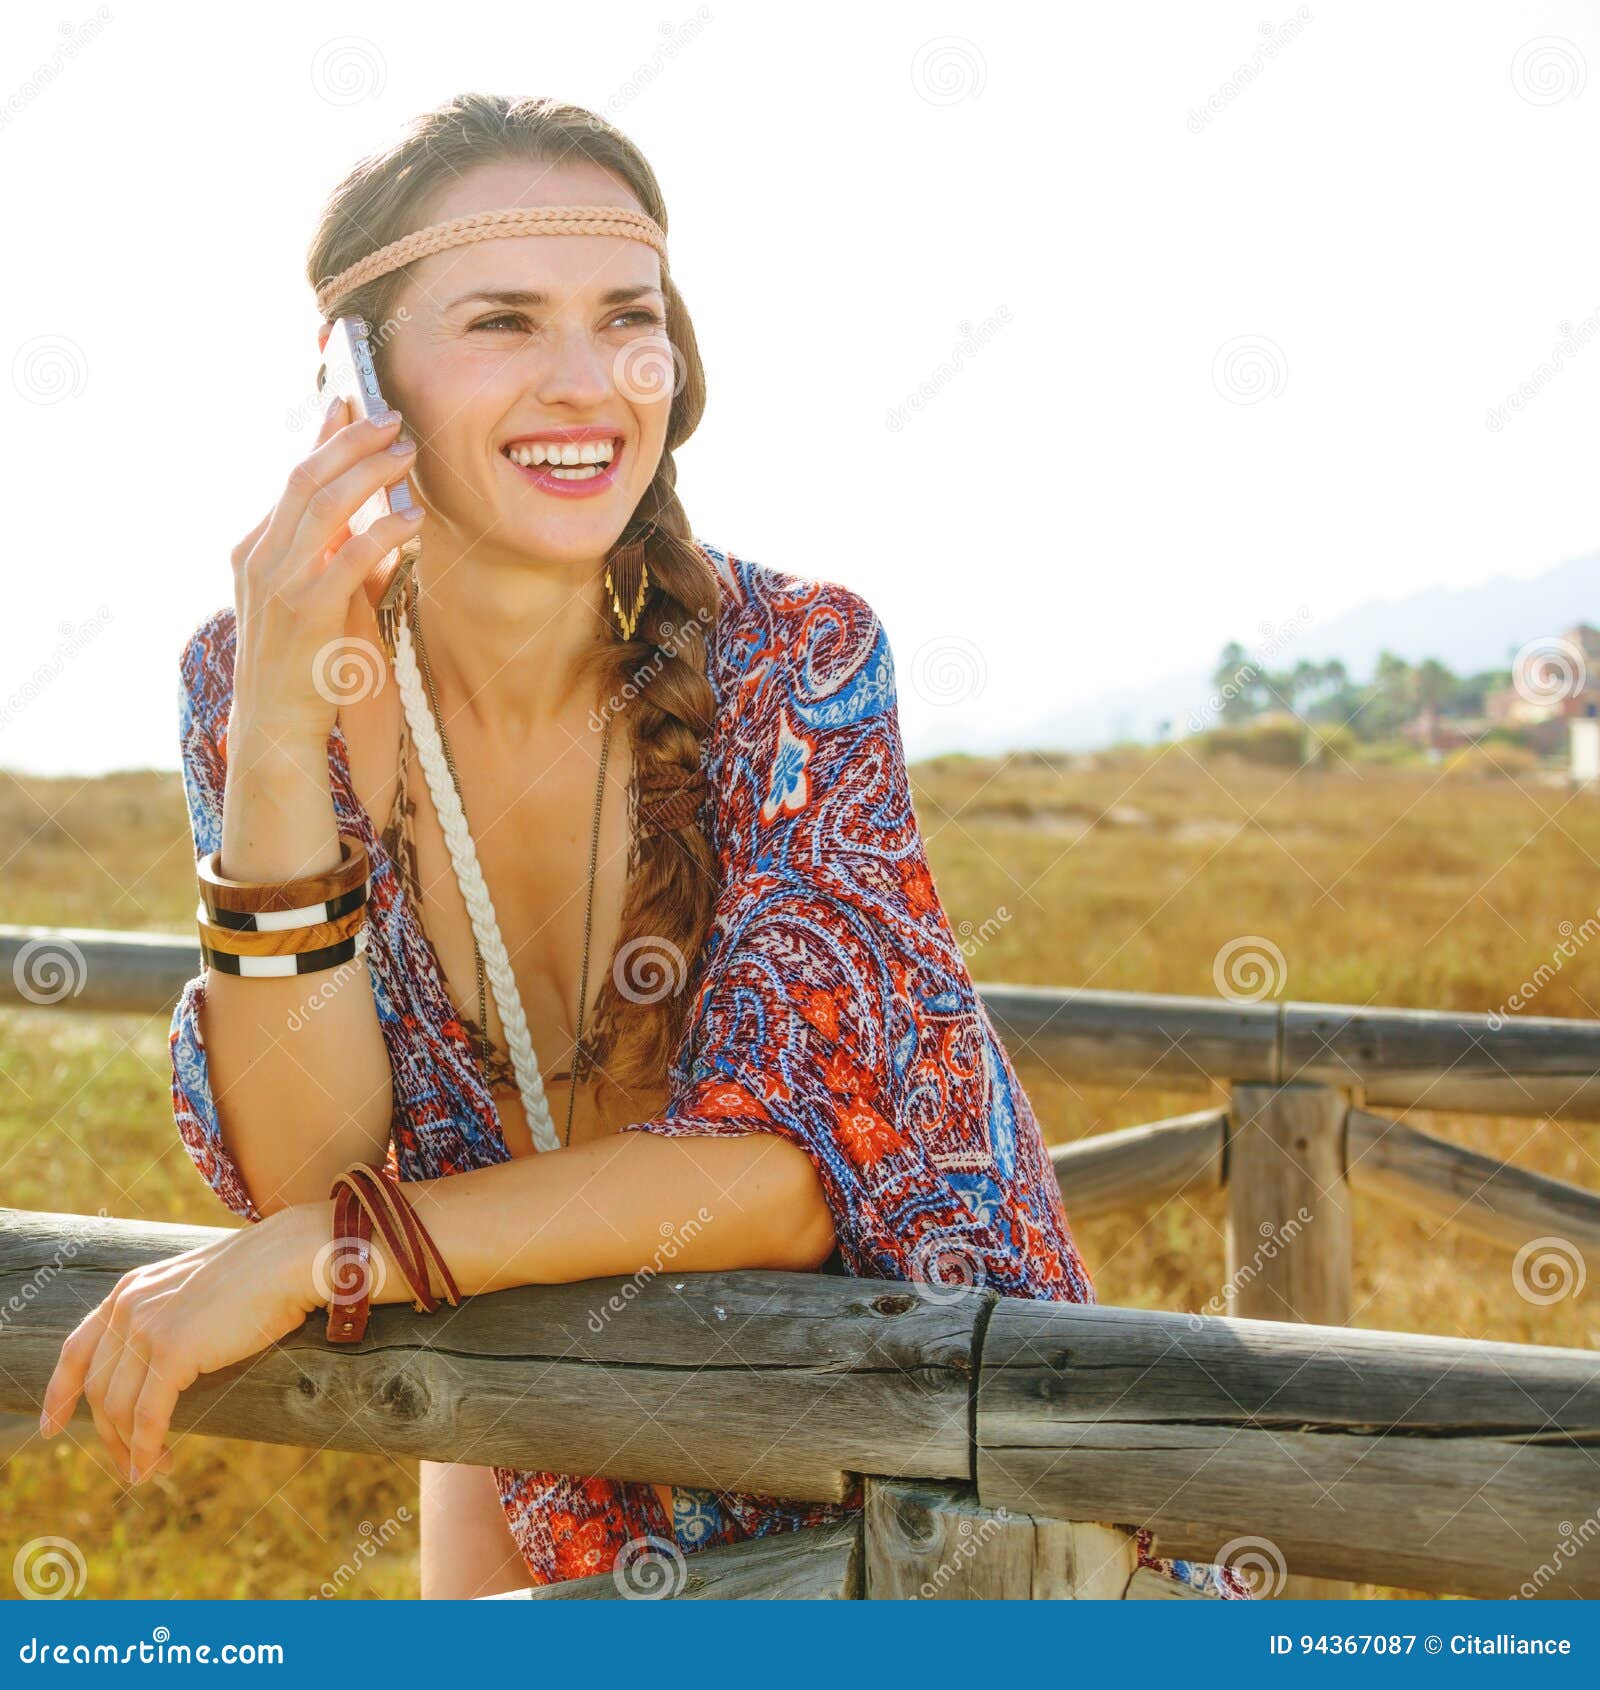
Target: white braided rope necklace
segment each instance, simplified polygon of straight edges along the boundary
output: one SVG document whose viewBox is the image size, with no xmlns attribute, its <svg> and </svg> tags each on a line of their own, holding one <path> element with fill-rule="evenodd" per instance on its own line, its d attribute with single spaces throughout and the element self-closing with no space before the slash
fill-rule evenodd
<svg viewBox="0 0 1600 1690">
<path fill-rule="evenodd" d="M 482 967 L 493 990 L 514 1068 L 520 1098 L 535 1148 L 539 1151 L 560 1148 L 520 995 L 441 734 L 441 727 L 424 692 L 408 617 L 403 610 L 394 619 L 394 668 L 407 722 L 420 759 L 472 927 Z M 580 1047 L 587 986 L 588 932 L 580 992 L 578 1040 Z M 572 1102 L 578 1085 L 579 1052 L 574 1053 L 567 1131 L 570 1136 Z M 600 763 L 600 793 L 604 785 L 605 754 L 609 740 L 609 720 Z M 418 588 L 414 573 L 404 592 L 414 595 Z M 591 863 L 590 900 L 592 909 L 593 877 Z"/>
</svg>

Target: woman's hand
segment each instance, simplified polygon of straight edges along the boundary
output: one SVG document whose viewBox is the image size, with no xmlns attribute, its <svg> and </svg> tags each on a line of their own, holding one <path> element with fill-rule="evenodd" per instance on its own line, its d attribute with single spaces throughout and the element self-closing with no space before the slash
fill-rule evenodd
<svg viewBox="0 0 1600 1690">
<path fill-rule="evenodd" d="M 178 1395 L 199 1376 L 252 1356 L 299 1327 L 318 1304 L 309 1240 L 330 1204 L 296 1206 L 192 1251 L 129 1270 L 66 1339 L 42 1400 L 41 1431 L 46 1438 L 68 1423 L 80 1395 L 87 1397 L 96 1427 L 116 1464 L 131 1484 L 171 1464 L 163 1445 Z"/>
<path fill-rule="evenodd" d="M 365 420 L 351 421 L 348 401 L 331 403 L 313 451 L 292 469 L 279 502 L 233 550 L 237 638 L 235 685 L 236 718 L 261 731 L 269 743 L 289 742 L 321 750 L 336 721 L 342 680 L 340 646 L 347 646 L 346 628 L 351 598 L 383 557 L 420 531 L 421 514 L 387 516 L 352 538 L 348 522 L 372 494 L 401 480 L 413 466 L 412 443 L 398 441 L 399 413 L 383 426 Z"/>
</svg>

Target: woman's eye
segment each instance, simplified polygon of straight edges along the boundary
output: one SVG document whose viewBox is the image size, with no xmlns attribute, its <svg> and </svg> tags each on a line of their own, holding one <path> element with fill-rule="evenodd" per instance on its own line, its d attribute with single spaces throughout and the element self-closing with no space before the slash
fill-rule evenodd
<svg viewBox="0 0 1600 1690">
<path fill-rule="evenodd" d="M 494 330 L 498 325 L 512 328 L 525 327 L 528 320 L 519 313 L 501 313 L 470 325 L 473 330 Z M 660 328 L 665 326 L 663 318 L 654 312 L 644 309 L 638 309 L 618 314 L 609 321 L 613 323 L 636 321 L 648 326 Z"/>
</svg>

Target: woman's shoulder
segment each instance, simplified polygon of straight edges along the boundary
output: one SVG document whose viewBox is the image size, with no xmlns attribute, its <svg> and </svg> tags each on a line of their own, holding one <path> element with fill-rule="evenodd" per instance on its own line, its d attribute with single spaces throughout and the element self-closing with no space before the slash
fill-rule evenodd
<svg viewBox="0 0 1600 1690">
<path fill-rule="evenodd" d="M 797 724 L 815 728 L 846 725 L 889 710 L 896 702 L 893 660 L 887 633 L 876 611 L 862 594 L 838 581 L 804 576 L 697 542 L 717 568 L 724 592 L 717 653 L 721 696 L 738 698 L 746 707 L 783 701 Z"/>
</svg>

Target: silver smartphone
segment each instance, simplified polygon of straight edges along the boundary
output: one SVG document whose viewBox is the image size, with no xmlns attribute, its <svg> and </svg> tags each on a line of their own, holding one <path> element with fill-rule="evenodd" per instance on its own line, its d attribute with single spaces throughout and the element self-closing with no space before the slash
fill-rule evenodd
<svg viewBox="0 0 1600 1690">
<path fill-rule="evenodd" d="M 380 390 L 370 346 L 368 326 L 363 318 L 352 316 L 334 319 L 325 345 L 317 379 L 318 395 L 327 400 L 337 395 L 349 400 L 354 417 L 364 418 L 389 408 Z M 419 537 L 413 537 L 386 555 L 363 582 L 370 603 L 379 612 L 389 607 L 403 588 L 422 545 Z M 349 525 L 352 536 L 362 533 L 390 512 L 406 513 L 417 507 L 403 476 L 396 484 L 378 489 L 352 516 Z"/>
</svg>

